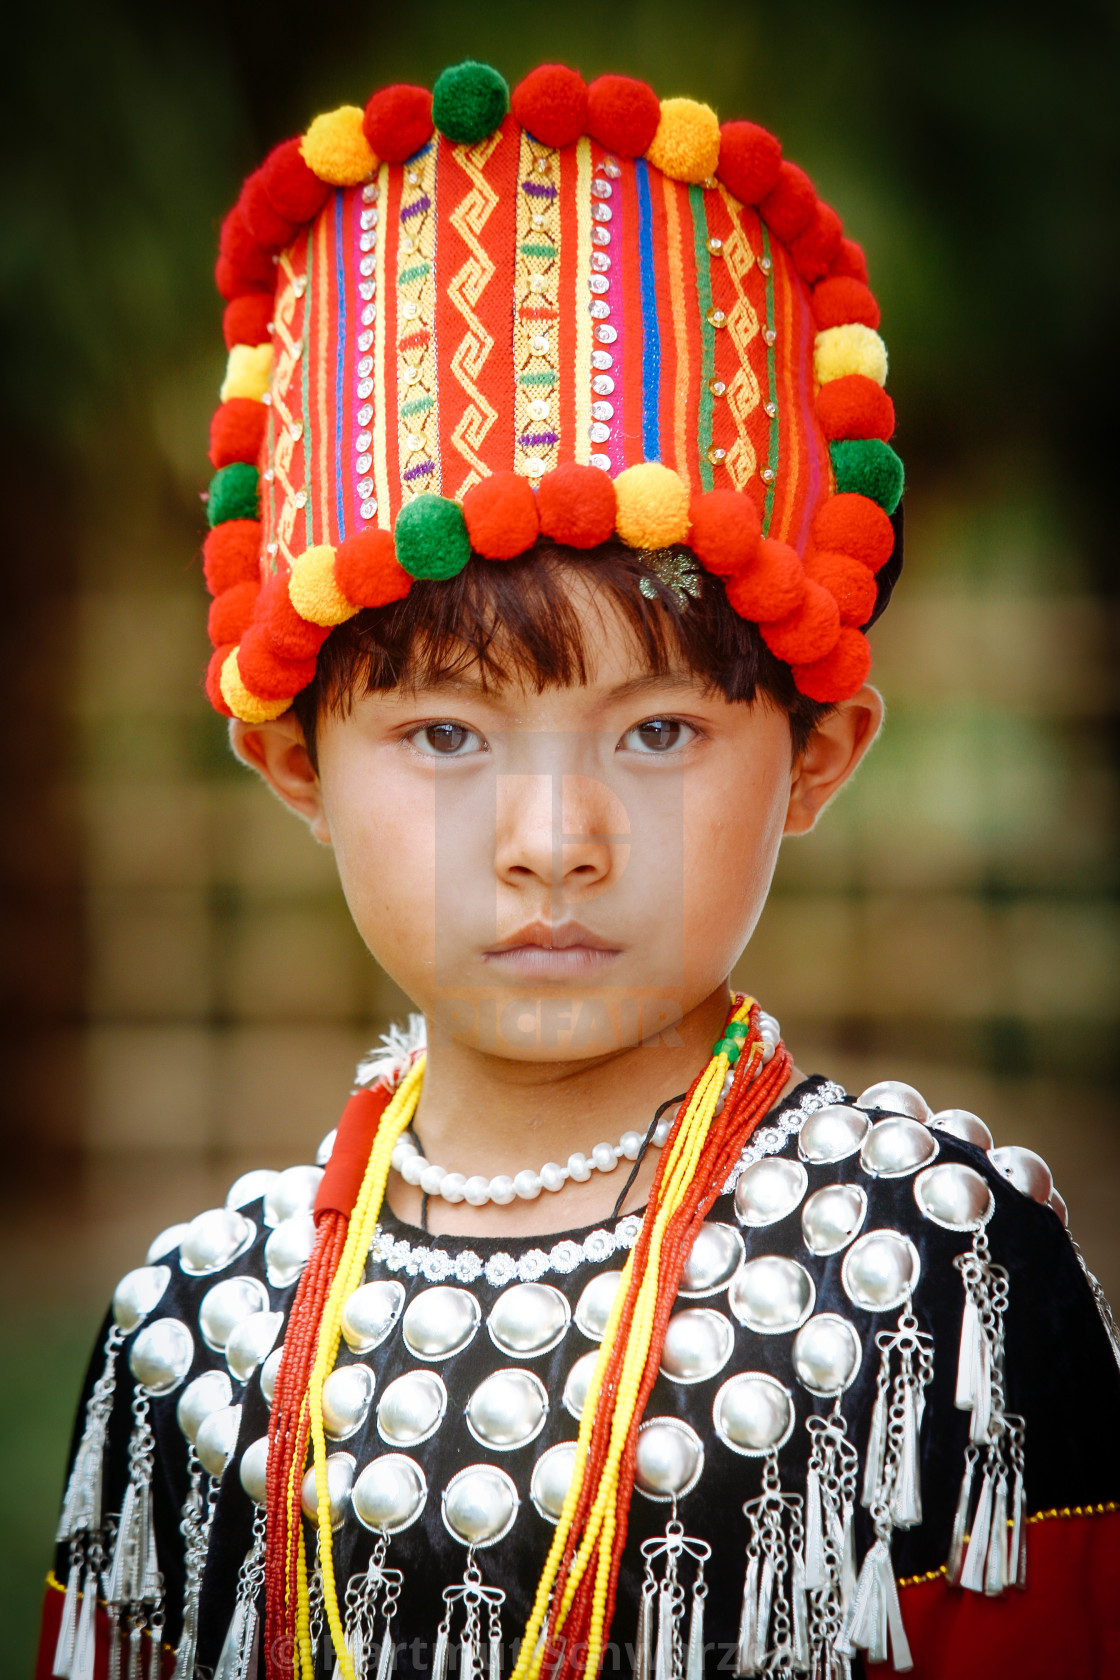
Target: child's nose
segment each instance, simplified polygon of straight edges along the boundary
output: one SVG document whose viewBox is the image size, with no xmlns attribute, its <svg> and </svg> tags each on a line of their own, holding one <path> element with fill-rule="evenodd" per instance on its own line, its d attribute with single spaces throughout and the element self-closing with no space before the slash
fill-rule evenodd
<svg viewBox="0 0 1120 1680">
<path fill-rule="evenodd" d="M 496 867 L 500 876 L 512 880 L 533 875 L 551 887 L 565 886 L 585 888 L 618 878 L 627 864 L 630 844 L 630 821 L 624 805 L 614 790 L 594 776 L 549 773 L 529 775 L 503 775 L 498 778 L 497 847 Z"/>
</svg>

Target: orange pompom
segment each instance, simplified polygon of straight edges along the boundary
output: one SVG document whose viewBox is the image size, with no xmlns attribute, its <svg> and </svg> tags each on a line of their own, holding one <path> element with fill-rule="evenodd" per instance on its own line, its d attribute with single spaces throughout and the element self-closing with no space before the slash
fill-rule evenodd
<svg viewBox="0 0 1120 1680">
<path fill-rule="evenodd" d="M 782 620 L 802 601 L 806 585 L 802 561 L 792 547 L 776 539 L 764 538 L 759 541 L 755 555 L 745 569 L 736 573 L 726 584 L 727 597 L 734 610 L 743 618 L 759 624 Z"/>
<path fill-rule="evenodd" d="M 316 662 L 314 658 L 291 660 L 278 657 L 272 648 L 261 625 L 255 623 L 243 636 L 237 653 L 237 662 L 243 682 L 251 694 L 262 700 L 276 701 L 294 698 L 314 677 Z"/>
<path fill-rule="evenodd" d="M 217 595 L 210 604 L 208 616 L 208 632 L 211 643 L 214 647 L 237 642 L 252 621 L 260 586 L 257 581 L 246 581 L 234 584 Z"/>
<path fill-rule="evenodd" d="M 799 274 L 810 284 L 822 279 L 828 272 L 830 263 L 838 250 L 842 234 L 842 224 L 839 216 L 830 206 L 818 201 L 815 210 L 806 227 L 792 240 L 790 254 Z"/>
<path fill-rule="evenodd" d="M 353 604 L 362 608 L 376 608 L 405 597 L 412 584 L 412 577 L 397 561 L 392 533 L 378 529 L 356 534 L 345 539 L 336 550 L 334 565 L 335 580 L 340 591 Z"/>
<path fill-rule="evenodd" d="M 815 515 L 812 527 L 812 539 L 815 548 L 840 552 L 859 560 L 873 571 L 877 571 L 889 559 L 894 547 L 894 531 L 888 516 L 880 506 L 867 497 L 848 492 L 835 495 L 826 500 Z"/>
<path fill-rule="evenodd" d="M 253 239 L 266 249 L 279 250 L 290 244 L 298 231 L 298 225 L 280 213 L 274 206 L 268 193 L 263 166 L 248 177 L 242 188 L 238 203 L 244 223 Z"/>
<path fill-rule="evenodd" d="M 222 715 L 232 718 L 233 714 L 223 695 L 221 688 L 221 680 L 222 670 L 228 656 L 233 649 L 234 644 L 228 644 L 219 647 L 214 651 L 209 661 L 204 681 L 205 692 L 212 707 Z"/>
<path fill-rule="evenodd" d="M 814 287 L 811 300 L 814 319 L 818 330 L 856 322 L 877 330 L 880 323 L 880 312 L 878 304 L 866 284 L 850 276 L 831 275 Z"/>
<path fill-rule="evenodd" d="M 385 162 L 391 164 L 403 163 L 426 143 L 433 133 L 432 96 L 429 90 L 409 84 L 396 84 L 376 92 L 366 105 L 363 117 L 363 131 L 372 151 Z"/>
<path fill-rule="evenodd" d="M 297 662 L 315 658 L 329 632 L 329 627 L 312 624 L 302 618 L 291 603 L 287 575 L 273 574 L 262 588 L 255 615 L 255 628 L 260 630 L 272 652 L 281 659 Z"/>
<path fill-rule="evenodd" d="M 810 179 L 804 171 L 791 162 L 783 161 L 779 169 L 776 184 L 762 200 L 759 207 L 761 216 L 775 236 L 787 245 L 808 226 L 817 205 L 816 192 Z"/>
<path fill-rule="evenodd" d="M 272 318 L 273 308 L 273 297 L 271 293 L 249 292 L 233 299 L 226 305 L 223 315 L 223 334 L 227 350 L 238 344 L 258 346 L 267 342 L 269 338 L 268 328 Z"/>
<path fill-rule="evenodd" d="M 745 493 L 724 489 L 700 494 L 692 499 L 689 510 L 691 525 L 688 544 L 707 570 L 725 579 L 733 578 L 754 560 L 761 538 L 761 521 L 755 502 Z"/>
<path fill-rule="evenodd" d="M 868 282 L 868 271 L 865 257 L 861 246 L 855 240 L 845 237 L 841 239 L 839 248 L 830 265 L 830 275 L 848 277 L 861 281 L 865 286 Z"/>
<path fill-rule="evenodd" d="M 719 161 L 717 175 L 732 195 L 745 205 L 757 205 L 776 185 L 781 164 L 781 146 L 777 138 L 758 125 L 747 121 L 735 121 L 722 124 Z"/>
<path fill-rule="evenodd" d="M 236 397 L 222 403 L 211 418 L 209 456 L 212 466 L 219 469 L 234 462 L 255 464 L 262 444 L 267 417 L 267 408 L 263 403 L 249 398 Z"/>
<path fill-rule="evenodd" d="M 840 610 L 836 601 L 829 591 L 814 581 L 806 579 L 803 599 L 791 613 L 776 622 L 763 624 L 760 629 L 763 639 L 775 656 L 791 664 L 804 664 L 821 659 L 836 646 L 841 630 Z"/>
<path fill-rule="evenodd" d="M 511 112 L 516 121 L 536 139 L 548 147 L 561 148 L 572 144 L 584 134 L 588 111 L 588 87 L 578 71 L 559 64 L 543 64 L 529 73 L 513 91 L 510 102 Z"/>
<path fill-rule="evenodd" d="M 834 648 L 825 656 L 811 663 L 794 665 L 792 672 L 797 689 L 808 698 L 824 703 L 835 703 L 851 698 L 865 683 L 871 667 L 871 650 L 867 638 L 858 630 L 844 625 Z"/>
<path fill-rule="evenodd" d="M 874 380 L 859 374 L 851 374 L 829 382 L 819 388 L 816 403 L 817 418 L 828 440 L 876 438 L 886 442 L 894 433 L 895 417 L 893 402 L 884 389 Z"/>
<path fill-rule="evenodd" d="M 568 462 L 541 477 L 537 500 L 541 533 L 556 542 L 573 548 L 586 549 L 607 541 L 614 534 L 617 509 L 616 493 L 610 477 L 603 469 Z"/>
<path fill-rule="evenodd" d="M 603 75 L 593 81 L 588 89 L 587 133 L 607 150 L 625 157 L 642 157 L 654 139 L 661 117 L 660 102 L 651 88 L 643 82 L 622 75 Z"/>
<path fill-rule="evenodd" d="M 236 519 L 220 523 L 210 531 L 203 546 L 204 572 L 207 586 L 213 595 L 219 595 L 236 584 L 251 581 L 259 584 L 262 525 L 258 520 Z"/>
<path fill-rule="evenodd" d="M 842 623 L 858 626 L 866 625 L 874 610 L 878 594 L 873 573 L 858 560 L 838 552 L 817 551 L 805 559 L 806 576 L 829 591 L 837 602 Z"/>
<path fill-rule="evenodd" d="M 472 549 L 477 554 L 492 560 L 507 560 L 523 553 L 535 543 L 540 528 L 535 495 L 528 481 L 511 470 L 496 472 L 470 488 L 462 500 L 462 512 Z"/>
</svg>

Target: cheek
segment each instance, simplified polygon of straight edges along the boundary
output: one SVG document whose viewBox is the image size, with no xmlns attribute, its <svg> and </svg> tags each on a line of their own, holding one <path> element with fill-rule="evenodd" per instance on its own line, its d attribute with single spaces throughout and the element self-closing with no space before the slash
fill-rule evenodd
<svg viewBox="0 0 1120 1680">
<path fill-rule="evenodd" d="M 372 954 L 399 979 L 403 962 L 410 969 L 430 963 L 434 936 L 437 874 L 434 799 L 432 782 L 398 777 L 371 766 L 342 764 L 333 765 L 323 777 L 325 804 L 340 881 L 355 924 Z"/>
<path fill-rule="evenodd" d="M 779 852 L 789 794 L 788 755 L 781 755 L 751 772 L 723 778 L 715 785 L 709 782 L 686 793 L 684 836 L 684 900 L 686 947 L 704 948 L 708 956 L 733 964 L 750 937 L 764 906 Z"/>
</svg>

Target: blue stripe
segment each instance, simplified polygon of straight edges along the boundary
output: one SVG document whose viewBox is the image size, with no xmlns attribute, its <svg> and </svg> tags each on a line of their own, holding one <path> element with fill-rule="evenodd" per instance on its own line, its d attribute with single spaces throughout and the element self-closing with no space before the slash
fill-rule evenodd
<svg viewBox="0 0 1120 1680">
<path fill-rule="evenodd" d="M 638 159 L 635 164 L 639 219 L 639 237 L 643 350 L 643 452 L 646 461 L 661 461 L 659 432 L 660 345 L 653 262 L 652 213 L 648 168 L 644 160 Z"/>
<path fill-rule="evenodd" d="M 338 542 L 346 536 L 345 519 L 345 503 L 343 491 L 343 421 L 349 407 L 344 401 L 344 375 L 347 353 L 347 331 L 344 252 L 343 247 L 343 191 L 335 193 L 336 291 L 338 310 L 335 409 L 337 418 L 335 432 L 336 472 L 336 518 Z"/>
</svg>

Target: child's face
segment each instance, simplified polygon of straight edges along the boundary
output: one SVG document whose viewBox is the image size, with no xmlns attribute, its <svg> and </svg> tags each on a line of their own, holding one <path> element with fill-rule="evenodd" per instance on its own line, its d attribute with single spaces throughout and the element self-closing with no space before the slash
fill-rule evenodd
<svg viewBox="0 0 1120 1680">
<path fill-rule="evenodd" d="M 672 1025 L 723 986 L 762 912 L 783 833 L 803 831 L 857 762 L 879 723 L 878 697 L 870 690 L 829 719 L 800 760 L 793 762 L 787 718 L 770 703 L 741 704 L 708 694 L 690 672 L 651 677 L 637 644 L 612 614 L 584 603 L 587 684 L 533 692 L 514 682 L 485 691 L 472 671 L 432 688 L 366 695 L 346 715 L 321 718 L 316 776 L 292 719 L 255 729 L 240 725 L 240 749 L 333 848 L 348 905 L 367 947 L 437 1029 L 467 1045 L 523 1061 L 577 1061 L 628 1045 Z"/>
</svg>

